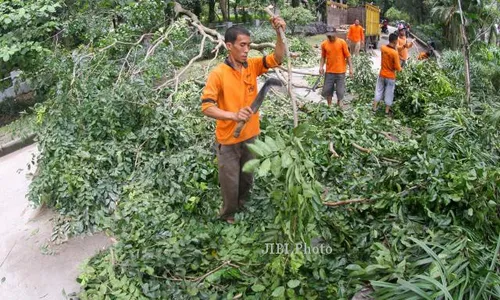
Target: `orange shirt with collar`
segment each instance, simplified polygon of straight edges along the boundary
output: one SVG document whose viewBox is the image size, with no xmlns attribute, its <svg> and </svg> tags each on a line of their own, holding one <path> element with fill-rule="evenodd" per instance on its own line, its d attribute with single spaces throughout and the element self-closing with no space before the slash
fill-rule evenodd
<svg viewBox="0 0 500 300">
<path fill-rule="evenodd" d="M 412 47 L 413 44 L 411 43 L 407 43 L 407 39 L 406 36 L 400 37 L 402 36 L 398 36 L 397 51 L 398 49 L 400 59 L 403 60 L 407 60 L 409 56 L 409 52 L 408 49 Z"/>
<path fill-rule="evenodd" d="M 353 24 L 351 25 L 350 25 L 347 36 L 347 39 L 351 41 L 356 43 L 361 41 L 364 40 L 364 31 L 362 26 L 360 25 Z"/>
<path fill-rule="evenodd" d="M 328 39 L 322 42 L 321 47 L 322 56 L 326 61 L 326 73 L 334 73 L 338 74 L 345 73 L 347 68 L 346 66 L 347 64 L 346 59 L 350 57 L 350 54 L 348 49 L 347 44 L 344 40 L 340 38 L 336 38 L 334 42 L 328 40 Z"/>
<path fill-rule="evenodd" d="M 247 64 L 243 66 L 241 72 L 235 69 L 231 64 L 228 59 L 214 68 L 209 75 L 201 97 L 202 103 L 201 107 L 202 111 L 210 107 L 215 106 L 225 111 L 233 112 L 237 112 L 244 107 L 251 105 L 257 94 L 257 77 L 267 72 L 269 68 L 273 68 L 279 66 L 273 54 L 262 57 L 256 57 L 247 59 Z M 260 128 L 259 113 L 257 112 L 250 117 L 243 128 L 238 138 L 233 137 L 237 122 L 232 120 L 216 120 L 216 128 L 215 132 L 217 140 L 220 144 L 229 145 L 239 143 L 254 137 L 260 133 Z"/>
<path fill-rule="evenodd" d="M 382 77 L 389 79 L 395 79 L 396 75 L 395 71 L 400 71 L 402 70 L 398 53 L 395 49 L 386 45 L 380 47 L 381 53 L 381 70 L 379 74 L 381 78 Z"/>
</svg>

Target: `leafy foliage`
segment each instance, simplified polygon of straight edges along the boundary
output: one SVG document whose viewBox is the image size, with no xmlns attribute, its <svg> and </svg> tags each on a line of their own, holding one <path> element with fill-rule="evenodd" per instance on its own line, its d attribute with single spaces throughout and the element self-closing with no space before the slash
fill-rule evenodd
<svg viewBox="0 0 500 300">
<path fill-rule="evenodd" d="M 293 35 L 294 33 L 296 25 L 297 26 L 305 25 L 313 21 L 314 21 L 314 16 L 311 11 L 300 6 L 298 7 L 288 7 L 284 8 L 281 12 L 281 17 L 287 22 L 287 26 L 291 29 Z"/>
<path fill-rule="evenodd" d="M 310 103 L 300 109 L 300 127 L 293 129 L 288 99 L 275 95 L 262 106 L 262 134 L 251 148 L 257 156 L 244 167 L 256 173 L 255 186 L 246 210 L 236 215 L 236 225 L 228 226 L 215 217 L 221 202 L 218 185 L 216 158 L 213 149 L 213 124 L 199 113 L 201 84 L 182 76 L 179 86 L 158 87 L 171 79 L 198 51 L 199 37 L 192 37 L 186 23 L 180 19 L 171 25 L 153 31 L 150 44 L 138 42 L 140 29 L 128 28 L 92 38 L 94 47 L 83 47 L 70 52 L 60 48 L 46 60 L 43 79 L 49 87 L 47 101 L 36 106 L 36 123 L 42 155 L 39 159 L 39 174 L 32 183 L 29 197 L 35 204 L 45 203 L 57 209 L 71 225 L 71 234 L 104 229 L 116 237 L 117 244 L 88 261 L 78 279 L 82 286 L 81 299 L 129 298 L 134 299 L 210 299 L 242 297 L 249 299 L 288 298 L 293 299 L 347 299 L 369 283 L 375 288 L 375 295 L 383 299 L 429 298 L 468 299 L 500 296 L 498 271 L 499 193 L 500 173 L 498 169 L 500 144 L 498 104 L 479 96 L 475 109 L 462 108 L 460 94 L 453 88 L 460 78 L 452 76 L 457 64 L 446 73 L 430 62 L 409 65 L 398 81 L 399 119 L 380 118 L 371 114 L 369 107 L 375 77 L 365 56 L 355 58 L 356 76 L 348 87 L 359 95 L 346 111 Z M 322 255 L 304 251 L 294 251 L 265 254 L 266 243 L 286 245 L 293 250 L 299 245 L 331 247 L 331 252 Z M 360 200 L 355 204 L 327 207 L 321 202 L 336 203 L 353 199 Z M 298 39 L 292 51 L 309 50 Z M 340 156 L 333 157 L 329 149 L 330 144 Z M 368 148 L 369 152 L 359 151 L 353 144 Z M 497 57 L 485 51 L 482 59 Z M 153 15 L 136 12 L 139 19 Z M 152 52 L 150 46 L 163 39 Z"/>
</svg>

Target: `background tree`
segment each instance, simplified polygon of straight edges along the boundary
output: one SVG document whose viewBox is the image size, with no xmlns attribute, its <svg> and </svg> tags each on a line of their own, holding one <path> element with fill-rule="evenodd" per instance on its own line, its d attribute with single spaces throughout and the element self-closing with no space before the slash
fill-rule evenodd
<svg viewBox="0 0 500 300">
<path fill-rule="evenodd" d="M 283 19 L 287 22 L 287 27 L 289 27 L 293 35 L 297 26 L 305 25 L 315 20 L 315 18 L 311 11 L 305 8 L 301 7 L 287 7 L 281 10 L 281 15 Z"/>
</svg>

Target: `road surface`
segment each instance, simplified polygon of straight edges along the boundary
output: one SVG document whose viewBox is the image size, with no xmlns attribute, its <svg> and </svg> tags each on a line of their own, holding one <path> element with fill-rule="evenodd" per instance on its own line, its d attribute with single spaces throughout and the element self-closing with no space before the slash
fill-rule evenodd
<svg viewBox="0 0 500 300">
<path fill-rule="evenodd" d="M 52 231 L 52 220 L 54 213 L 47 209 L 40 210 L 31 208 L 25 196 L 30 182 L 29 176 L 33 170 L 29 171 L 26 166 L 38 152 L 35 145 L 32 145 L 0 158 L 0 300 L 66 299 L 63 295 L 63 290 L 68 294 L 79 291 L 79 285 L 76 281 L 79 271 L 80 264 L 86 259 L 109 246 L 111 242 L 110 238 L 102 234 L 73 238 L 61 245 L 51 245 L 49 241 Z"/>
</svg>

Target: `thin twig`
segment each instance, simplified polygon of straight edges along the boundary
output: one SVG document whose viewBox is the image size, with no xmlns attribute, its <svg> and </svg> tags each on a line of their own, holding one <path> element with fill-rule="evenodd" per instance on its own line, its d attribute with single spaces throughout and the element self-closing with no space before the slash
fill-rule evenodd
<svg viewBox="0 0 500 300">
<path fill-rule="evenodd" d="M 351 142 L 352 146 L 361 151 L 367 153 L 371 153 L 371 149 L 368 149 L 361 146 L 353 142 L 352 143 Z"/>
<path fill-rule="evenodd" d="M 381 159 L 386 161 L 400 164 L 403 162 L 398 160 L 385 157 L 381 157 Z"/>
<path fill-rule="evenodd" d="M 225 261 L 223 264 L 209 272 L 204 275 L 199 277 L 199 278 L 195 281 L 199 283 L 200 282 L 204 279 L 210 275 L 214 273 L 231 263 L 231 261 Z"/>
<path fill-rule="evenodd" d="M 340 157 L 336 151 L 335 151 L 334 147 L 333 142 L 330 142 L 329 145 L 329 149 L 332 154 L 332 156 L 336 158 Z"/>
<path fill-rule="evenodd" d="M 187 69 L 191 67 L 191 66 L 194 62 L 195 61 L 202 57 L 205 43 L 207 36 L 204 36 L 200 45 L 200 50 L 198 55 L 192 58 L 189 62 L 173 79 L 169 80 L 166 81 L 155 89 L 156 90 L 160 90 L 167 86 L 169 84 L 175 81 L 175 87 L 174 92 L 170 94 L 169 99 L 170 100 L 172 99 L 173 95 L 177 93 L 179 83 L 179 79 L 184 73 Z"/>
<path fill-rule="evenodd" d="M 123 70 L 124 70 L 126 64 L 130 65 L 128 62 L 128 58 L 130 55 L 134 47 L 140 44 L 144 38 L 146 36 L 151 34 L 149 33 L 145 34 L 144 34 L 132 45 L 127 53 L 127 54 L 122 65 L 117 79 L 115 83 L 115 84 L 119 82 L 121 78 Z"/>
<path fill-rule="evenodd" d="M 373 201 L 373 199 L 361 198 L 359 199 L 353 199 L 341 201 L 335 202 L 324 202 L 323 204 L 326 206 L 333 207 L 345 205 L 355 203 L 363 203 Z"/>
<path fill-rule="evenodd" d="M 383 131 L 379 132 L 383 135 L 388 139 L 392 141 L 398 141 L 398 138 L 393 134 L 389 132 Z"/>
</svg>

